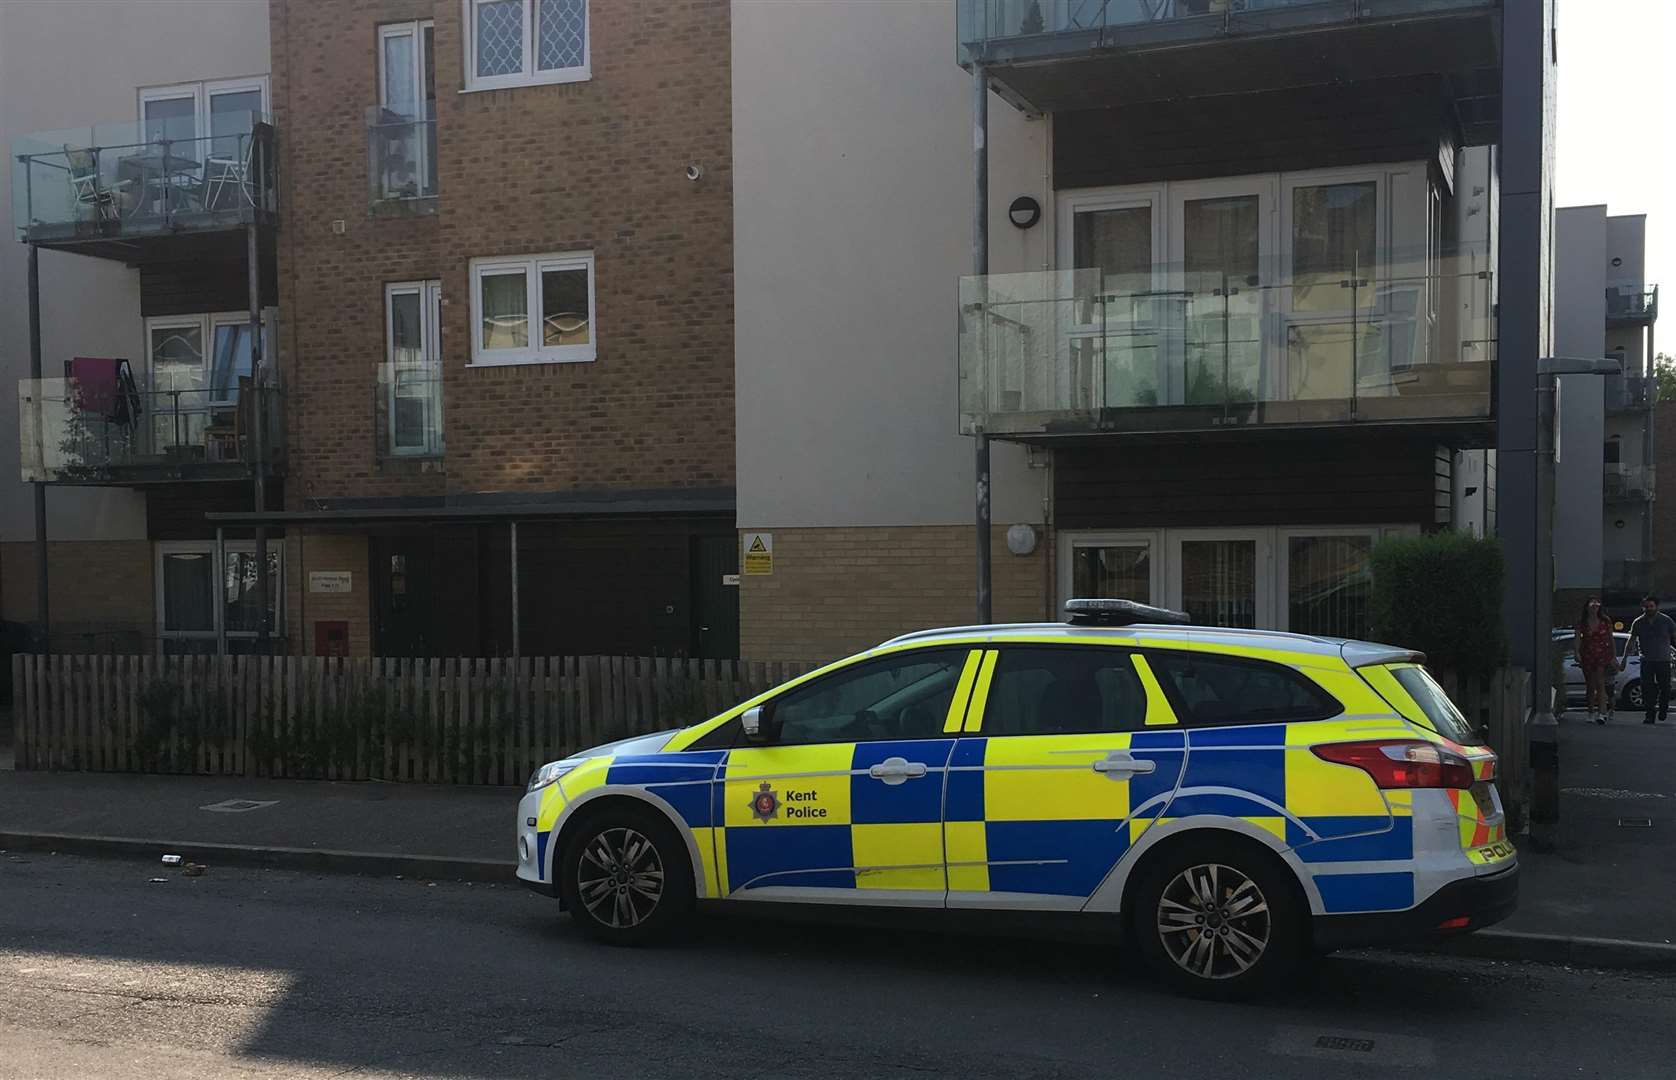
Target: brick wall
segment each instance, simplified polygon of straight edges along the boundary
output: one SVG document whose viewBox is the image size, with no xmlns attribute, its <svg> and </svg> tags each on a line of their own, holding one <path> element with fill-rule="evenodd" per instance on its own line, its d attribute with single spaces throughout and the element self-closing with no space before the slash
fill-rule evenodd
<svg viewBox="0 0 1676 1080">
<path fill-rule="evenodd" d="M 353 534 L 306 532 L 293 528 L 286 538 L 286 611 L 288 646 L 291 655 L 315 655 L 315 623 L 325 621 L 346 621 L 349 629 L 349 656 L 371 656 L 371 608 L 367 537 Z M 308 573 L 317 571 L 350 571 L 352 589 L 347 593 L 308 593 Z"/>
<path fill-rule="evenodd" d="M 974 618 L 975 545 L 971 529 L 961 526 L 773 529 L 773 574 L 741 576 L 741 656 L 754 660 L 831 660 L 865 648 L 902 633 L 930 627 L 970 624 Z M 1040 533 L 1035 553 L 1021 557 L 1007 551 L 1004 526 L 993 532 L 993 617 L 998 621 L 1038 621 L 1050 617 L 1052 537 Z"/>
<path fill-rule="evenodd" d="M 1661 402 L 1654 409 L 1654 456 L 1656 472 L 1655 499 L 1651 507 L 1653 518 L 1652 552 L 1655 562 L 1654 589 L 1664 594 L 1676 593 L 1676 402 Z"/>
<path fill-rule="evenodd" d="M 67 651 L 128 652 L 155 647 L 156 628 L 153 548 L 145 539 L 120 541 L 48 541 L 49 589 L 54 648 Z M 30 624 L 36 619 L 36 550 L 33 541 L 0 543 L 0 621 Z"/>
<path fill-rule="evenodd" d="M 273 104 L 281 161 L 280 358 L 290 390 L 291 460 L 286 502 L 296 508 L 311 499 L 498 491 L 728 486 L 734 477 L 729 3 L 725 0 L 632 4 L 593 0 L 590 81 L 463 94 L 462 5 L 456 0 L 272 0 Z M 596 362 L 470 369 L 469 259 L 578 250 L 595 253 Z M 377 102 L 377 27 L 380 23 L 434 17 L 439 195 L 434 216 L 390 217 L 370 213 L 365 109 Z M 375 452 L 375 370 L 385 357 L 384 283 L 434 278 L 442 281 L 445 458 L 440 471 L 379 464 Z M 700 183 L 684 177 L 689 161 L 704 165 Z"/>
</svg>

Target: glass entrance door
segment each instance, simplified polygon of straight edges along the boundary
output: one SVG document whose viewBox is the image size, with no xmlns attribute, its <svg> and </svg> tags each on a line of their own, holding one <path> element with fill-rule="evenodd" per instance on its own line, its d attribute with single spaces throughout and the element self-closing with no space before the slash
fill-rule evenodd
<svg viewBox="0 0 1676 1080">
<path fill-rule="evenodd" d="M 1183 533 L 1173 536 L 1172 564 L 1173 606 L 1188 612 L 1198 625 L 1246 628 L 1275 626 L 1268 529 L 1247 532 Z"/>
<path fill-rule="evenodd" d="M 1062 600 L 1078 597 L 1091 598 L 1121 598 L 1143 603 L 1159 603 L 1162 598 L 1161 580 L 1162 564 L 1158 535 L 1153 533 L 1087 533 L 1064 535 L 1060 552 L 1060 592 Z"/>
<path fill-rule="evenodd" d="M 1189 405 L 1219 408 L 1229 414 L 1259 401 L 1262 390 L 1264 330 L 1271 242 L 1269 220 L 1273 197 L 1270 183 L 1255 180 L 1179 185 L 1172 190 L 1172 260 L 1179 268 L 1180 292 L 1184 298 L 1183 342 L 1174 400 Z"/>
</svg>

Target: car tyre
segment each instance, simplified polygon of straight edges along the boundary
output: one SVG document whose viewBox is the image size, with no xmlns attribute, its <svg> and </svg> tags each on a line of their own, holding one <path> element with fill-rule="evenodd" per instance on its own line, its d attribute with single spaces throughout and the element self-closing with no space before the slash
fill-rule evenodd
<svg viewBox="0 0 1676 1080">
<path fill-rule="evenodd" d="M 1278 983 L 1297 970 L 1306 950 L 1305 912 L 1297 886 L 1285 865 L 1251 841 L 1218 838 L 1178 845 L 1146 866 L 1132 893 L 1131 928 L 1137 948 L 1153 971 L 1177 990 L 1193 996 L 1221 1000 L 1241 1000 Z"/>
<path fill-rule="evenodd" d="M 666 938 L 690 914 L 695 902 L 695 886 L 688 851 L 679 833 L 662 814 L 651 807 L 620 805 L 599 812 L 580 822 L 564 844 L 558 874 L 561 899 L 579 927 L 592 938 L 609 944 L 636 945 Z"/>
<path fill-rule="evenodd" d="M 1638 678 L 1626 684 L 1621 693 L 1621 704 L 1627 711 L 1641 711 L 1644 707 L 1641 682 Z"/>
</svg>

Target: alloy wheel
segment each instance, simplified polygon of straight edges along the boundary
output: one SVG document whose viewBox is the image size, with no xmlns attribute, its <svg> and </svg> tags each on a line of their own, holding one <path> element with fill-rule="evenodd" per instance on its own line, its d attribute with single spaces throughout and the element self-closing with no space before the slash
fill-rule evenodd
<svg viewBox="0 0 1676 1080">
<path fill-rule="evenodd" d="M 1180 968 L 1199 979 L 1231 979 L 1248 971 L 1262 959 L 1270 944 L 1272 929 L 1270 906 L 1255 880 L 1225 864 L 1211 863 L 1192 866 L 1174 877 L 1160 896 L 1156 919 L 1157 933 L 1165 951 Z"/>
<path fill-rule="evenodd" d="M 601 923 L 614 929 L 625 929 L 638 926 L 651 916 L 663 898 L 665 885 L 664 868 L 656 846 L 644 835 L 633 828 L 615 827 L 601 830 L 582 848 L 577 873 L 577 890 L 579 898 L 591 915 Z"/>
</svg>

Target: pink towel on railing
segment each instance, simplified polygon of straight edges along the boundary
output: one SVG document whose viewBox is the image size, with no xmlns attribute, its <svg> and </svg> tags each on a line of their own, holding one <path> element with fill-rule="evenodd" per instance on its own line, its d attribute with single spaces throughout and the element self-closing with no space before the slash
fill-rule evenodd
<svg viewBox="0 0 1676 1080">
<path fill-rule="evenodd" d="M 118 390 L 119 371 L 123 361 L 115 358 L 76 357 L 69 361 L 67 374 L 76 382 L 76 404 L 80 411 L 114 419 L 118 410 L 119 397 Z"/>
</svg>

